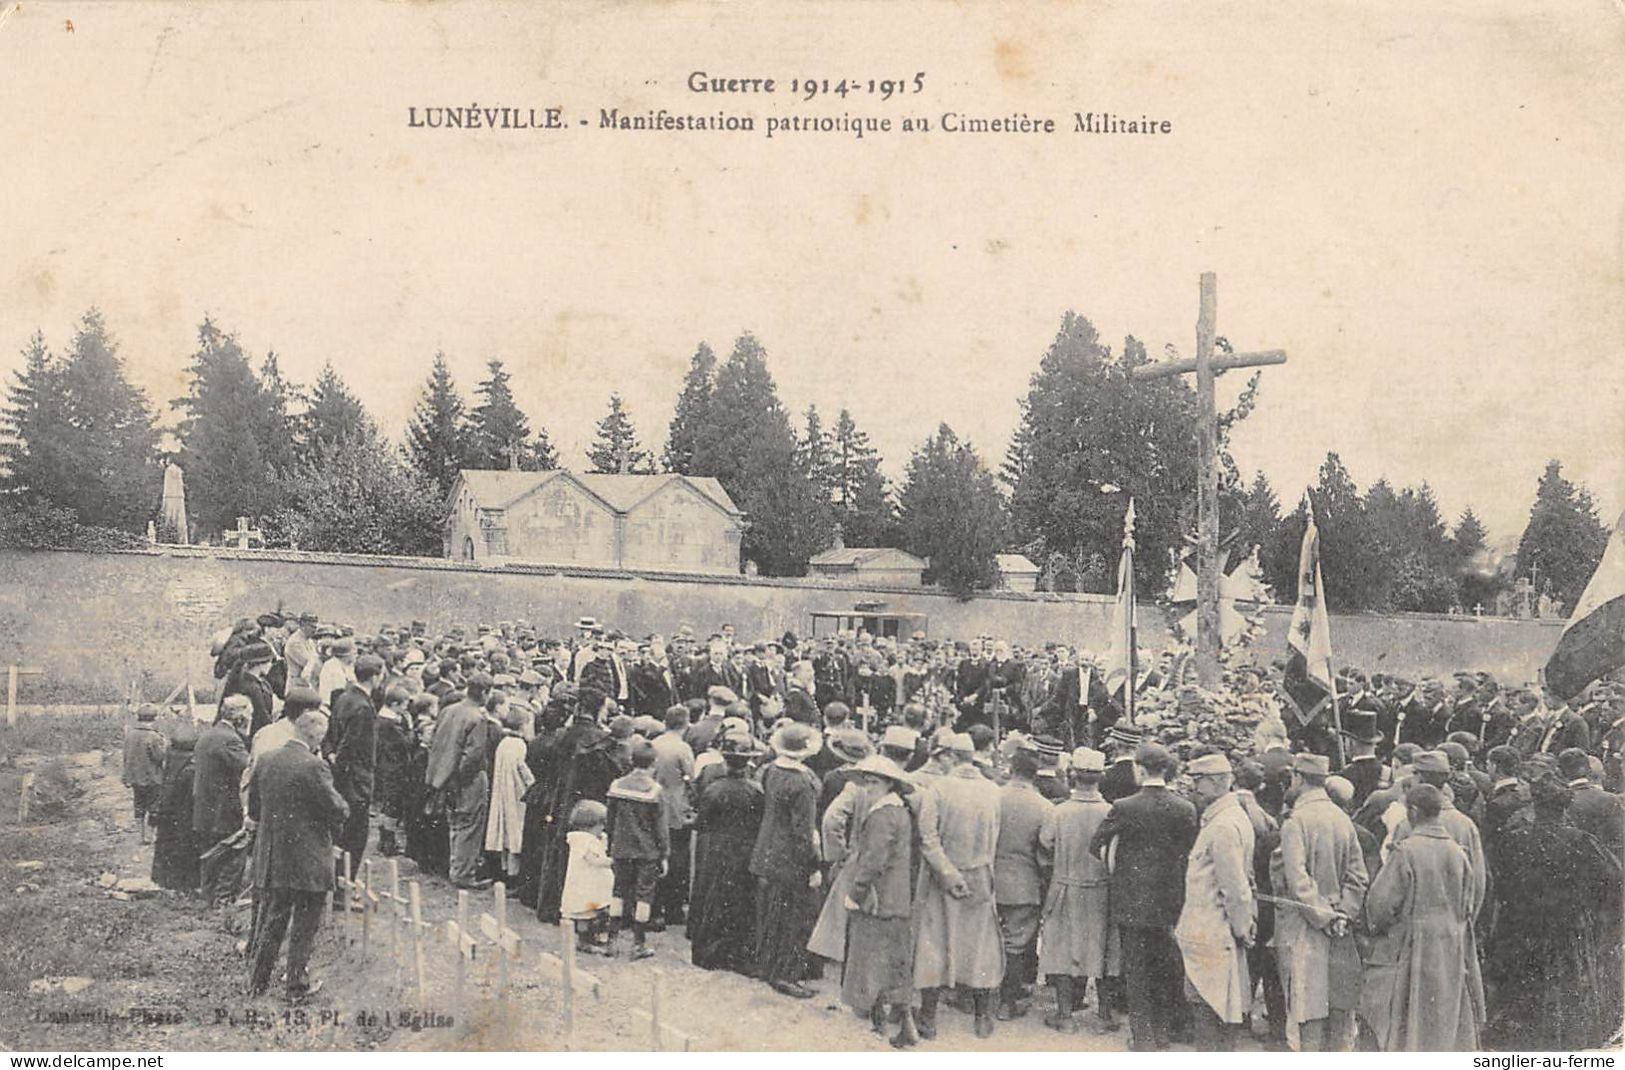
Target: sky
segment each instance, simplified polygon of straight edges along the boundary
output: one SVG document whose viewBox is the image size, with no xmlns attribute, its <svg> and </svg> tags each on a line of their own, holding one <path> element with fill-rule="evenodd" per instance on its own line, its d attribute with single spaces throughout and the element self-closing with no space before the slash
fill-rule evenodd
<svg viewBox="0 0 1625 1070">
<path fill-rule="evenodd" d="M 787 409 L 850 410 L 899 476 L 910 450 L 946 421 L 996 468 L 1018 419 L 1017 402 L 1068 308 L 1087 316 L 1116 348 L 1125 334 L 1192 354 L 1200 272 L 1218 273 L 1218 330 L 1240 350 L 1284 348 L 1289 363 L 1265 370 L 1258 408 L 1233 437 L 1242 471 L 1264 470 L 1289 508 L 1333 449 L 1359 482 L 1430 483 L 1447 518 L 1471 504 L 1498 543 L 1517 539 L 1548 457 L 1593 491 L 1608 522 L 1625 503 L 1625 7 L 1602 0 L 1317 4 L 762 4 L 96 4 L 0 0 L 0 363 L 8 376 L 35 329 L 60 348 L 87 306 L 102 308 L 133 378 L 168 414 L 205 313 L 307 384 L 331 360 L 387 430 L 404 425 L 437 349 L 469 393 L 492 356 L 507 362 L 520 402 L 577 467 L 612 389 L 621 392 L 646 445 L 658 450 L 691 353 L 702 339 L 723 356 L 743 330 L 759 337 Z M 1052 117 L 1056 134 L 763 135 L 767 117 L 941 115 Z M 408 108 L 562 107 L 563 130 L 414 130 Z M 596 125 L 602 109 L 755 116 L 755 133 L 608 131 Z M 804 101 L 787 90 L 790 78 L 909 79 L 924 71 L 924 91 L 884 102 L 861 94 Z M 1170 120 L 1167 136 L 1074 135 L 1071 115 L 1082 110 Z M 777 80 L 776 94 L 695 95 L 684 84 L 691 73 Z M 1220 381 L 1221 404 L 1241 388 L 1234 373 Z"/>
</svg>

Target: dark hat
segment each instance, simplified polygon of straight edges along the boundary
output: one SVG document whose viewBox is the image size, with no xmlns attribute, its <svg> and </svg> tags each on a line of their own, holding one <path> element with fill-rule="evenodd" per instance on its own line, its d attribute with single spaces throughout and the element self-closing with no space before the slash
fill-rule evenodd
<svg viewBox="0 0 1625 1070">
<path fill-rule="evenodd" d="M 144 703 L 138 708 L 136 716 L 139 721 L 153 721 L 157 719 L 159 712 L 157 706 L 151 703 Z"/>
<path fill-rule="evenodd" d="M 246 644 L 242 649 L 240 655 L 241 663 L 246 666 L 269 663 L 275 660 L 275 654 L 269 644 L 259 641 Z"/>
<path fill-rule="evenodd" d="M 1133 747 L 1139 745 L 1144 739 L 1144 731 L 1133 725 L 1124 725 L 1119 723 L 1111 726 L 1107 734 L 1107 741 L 1124 747 Z"/>
<path fill-rule="evenodd" d="M 312 612 L 306 611 L 299 614 L 297 619 L 300 624 L 309 625 L 315 625 L 319 623 L 318 615 Z"/>
<path fill-rule="evenodd" d="M 282 627 L 284 623 L 284 619 L 280 614 L 274 613 L 266 613 L 258 616 L 257 621 L 258 625 L 262 628 L 278 628 Z"/>
<path fill-rule="evenodd" d="M 290 718 L 306 711 L 319 708 L 322 703 L 317 691 L 313 688 L 306 686 L 296 686 L 288 689 L 284 701 L 283 716 Z"/>
<path fill-rule="evenodd" d="M 1342 732 L 1345 736 L 1360 742 L 1375 744 L 1381 742 L 1383 738 L 1377 727 L 1376 713 L 1358 708 L 1342 712 L 1341 717 L 1343 723 Z"/>
<path fill-rule="evenodd" d="M 494 685 L 494 679 L 489 673 L 478 671 L 470 675 L 466 682 L 466 686 L 471 689 L 477 689 L 487 693 Z"/>
</svg>

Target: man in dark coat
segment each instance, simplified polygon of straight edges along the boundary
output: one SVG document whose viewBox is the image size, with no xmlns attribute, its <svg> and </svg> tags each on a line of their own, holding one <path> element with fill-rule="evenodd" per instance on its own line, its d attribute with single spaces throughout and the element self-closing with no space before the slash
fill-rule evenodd
<svg viewBox="0 0 1625 1070">
<path fill-rule="evenodd" d="M 223 700 L 219 718 L 201 737 L 194 751 L 193 827 L 200 849 L 205 852 L 221 840 L 234 834 L 243 824 L 241 776 L 248 763 L 246 732 L 251 714 L 251 704 L 245 696 L 235 695 Z M 225 876 L 216 865 L 206 865 L 201 875 L 202 893 L 207 901 L 236 894 L 236 888 L 221 887 Z"/>
<path fill-rule="evenodd" d="M 743 673 L 729 661 L 727 643 L 720 639 L 714 639 L 709 643 L 707 659 L 697 663 L 687 677 L 687 697 L 705 697 L 711 688 L 717 686 L 726 687 L 737 696 L 745 693 Z"/>
<path fill-rule="evenodd" d="M 1574 826 L 1594 837 L 1616 860 L 1625 861 L 1625 810 L 1618 796 L 1609 793 L 1590 781 L 1589 755 L 1577 748 L 1568 748 L 1558 756 L 1560 770 L 1571 794 L 1571 800 L 1567 808 L 1567 817 Z"/>
<path fill-rule="evenodd" d="M 349 815 L 338 839 L 339 848 L 350 853 L 351 874 L 359 873 L 369 834 L 369 819 L 374 790 L 377 743 L 377 713 L 370 694 L 382 679 L 385 670 L 384 661 L 373 655 L 362 655 L 356 662 L 354 680 L 340 692 L 334 704 L 329 732 L 323 746 L 331 762 L 335 787 L 348 806 Z"/>
<path fill-rule="evenodd" d="M 1166 1049 L 1180 996 L 1181 960 L 1171 932 L 1183 909 L 1186 861 L 1198 830 L 1196 807 L 1167 788 L 1165 779 L 1174 772 L 1174 759 L 1163 745 L 1145 742 L 1135 753 L 1135 763 L 1143 773 L 1138 792 L 1115 803 L 1092 839 L 1090 851 L 1111 866 L 1110 915 L 1120 930 L 1133 1050 Z"/>
<path fill-rule="evenodd" d="M 1099 790 L 1106 801 L 1114 803 L 1135 793 L 1138 789 L 1138 779 L 1134 762 L 1134 755 L 1143 738 L 1141 731 L 1132 725 L 1115 724 L 1109 731 L 1106 740 L 1106 746 L 1112 757 L 1112 763 L 1100 780 Z"/>
<path fill-rule="evenodd" d="M 1033 726 L 1036 731 L 1062 740 L 1068 753 L 1077 748 L 1089 745 L 1085 715 L 1087 696 L 1083 694 L 1083 672 L 1069 648 L 1057 647 L 1058 669 L 1047 697 L 1034 713 Z"/>
<path fill-rule="evenodd" d="M 349 809 L 335 788 L 329 767 L 313 752 L 327 733 L 327 718 L 317 710 L 299 716 L 296 738 L 269 754 L 257 765 L 249 784 L 249 807 L 257 822 L 253 866 L 261 913 L 249 985 L 250 995 L 257 996 L 267 991 L 283 941 L 287 937 L 287 989 L 290 999 L 303 999 L 321 987 L 310 983 L 308 962 L 322 918 L 324 899 L 333 887 L 332 830 L 346 819 Z"/>
<path fill-rule="evenodd" d="M 996 701 L 1000 708 L 1000 724 L 1003 729 L 1026 727 L 1026 710 L 1022 705 L 1022 686 L 1025 679 L 1025 665 L 1019 660 L 1012 657 L 1009 645 L 1005 640 L 994 643 L 992 660 L 987 663 L 987 672 L 974 699 L 982 723 L 992 725 L 992 707 Z"/>
<path fill-rule="evenodd" d="M 811 662 L 801 661 L 796 663 L 788 680 L 783 716 L 802 724 L 816 727 L 820 722 L 819 706 L 815 698 L 815 671 Z"/>
<path fill-rule="evenodd" d="M 1380 785 L 1383 768 L 1376 752 L 1376 746 L 1384 741 L 1377 728 L 1377 715 L 1373 710 L 1353 709 L 1343 715 L 1343 733 L 1348 742 L 1351 756 L 1348 762 L 1337 774 L 1350 782 L 1355 787 L 1354 807 L 1357 811 Z"/>
<path fill-rule="evenodd" d="M 633 706 L 638 715 L 663 718 L 667 709 L 681 702 L 677 679 L 661 636 L 655 635 L 650 638 L 648 652 L 630 668 Z"/>
<path fill-rule="evenodd" d="M 596 689 L 584 688 L 578 692 L 576 715 L 555 741 L 557 777 L 546 801 L 545 827 L 536 906 L 539 919 L 550 924 L 557 920 L 569 855 L 568 845 L 569 817 L 576 803 L 585 799 L 606 802 L 610 784 L 621 775 L 616 758 L 617 740 L 606 731 L 602 723 L 613 708 L 613 699 Z"/>
</svg>

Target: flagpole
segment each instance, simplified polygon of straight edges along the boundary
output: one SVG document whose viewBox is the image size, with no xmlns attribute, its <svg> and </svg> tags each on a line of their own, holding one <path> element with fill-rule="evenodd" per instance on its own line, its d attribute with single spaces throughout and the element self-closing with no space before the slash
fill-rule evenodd
<svg viewBox="0 0 1625 1070">
<path fill-rule="evenodd" d="M 1127 562 L 1125 583 L 1127 588 L 1126 613 L 1127 651 L 1127 674 L 1124 705 L 1125 717 L 1131 727 L 1134 723 L 1136 682 L 1137 678 L 1137 664 L 1135 616 L 1134 564 L 1132 542 L 1125 544 L 1124 555 Z"/>
<path fill-rule="evenodd" d="M 1133 528 L 1134 506 L 1131 497 L 1125 519 L 1123 554 L 1126 564 L 1124 582 L 1127 592 L 1125 607 L 1125 620 L 1127 651 L 1127 677 L 1125 685 L 1124 714 L 1129 725 L 1134 725 L 1135 696 L 1137 681 L 1137 651 Z"/>
</svg>

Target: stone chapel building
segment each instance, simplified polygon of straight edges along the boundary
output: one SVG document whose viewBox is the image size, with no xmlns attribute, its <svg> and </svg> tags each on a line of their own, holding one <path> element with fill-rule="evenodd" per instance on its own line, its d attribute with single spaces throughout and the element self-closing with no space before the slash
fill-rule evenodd
<svg viewBox="0 0 1625 1070">
<path fill-rule="evenodd" d="M 716 479 L 677 475 L 579 474 L 564 470 L 538 472 L 463 469 L 448 495 L 444 532 L 445 555 L 450 558 L 493 564 L 509 562 L 635 570 L 670 571 L 738 575 L 744 517 Z"/>
</svg>

